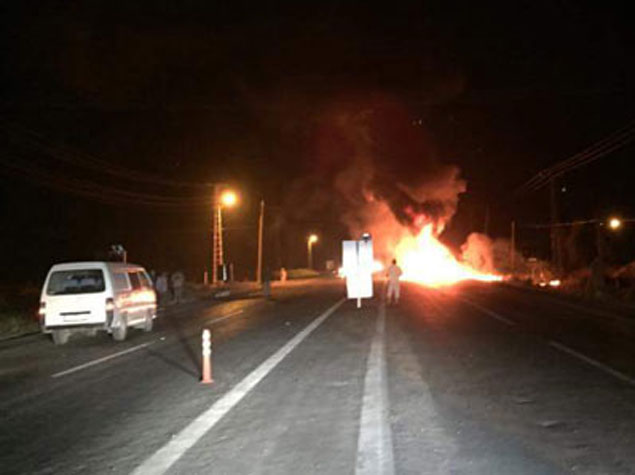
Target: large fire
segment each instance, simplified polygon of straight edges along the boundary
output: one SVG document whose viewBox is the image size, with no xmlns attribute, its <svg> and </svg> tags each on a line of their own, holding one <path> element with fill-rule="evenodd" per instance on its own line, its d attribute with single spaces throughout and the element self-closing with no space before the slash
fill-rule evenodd
<svg viewBox="0 0 635 475">
<path fill-rule="evenodd" d="M 490 273 L 479 271 L 471 267 L 466 263 L 459 262 L 449 249 L 436 238 L 433 224 L 426 224 L 421 230 L 417 236 L 403 236 L 394 249 L 394 255 L 403 271 L 402 279 L 434 287 L 440 287 L 454 284 L 463 280 L 500 281 L 503 277 Z"/>
</svg>

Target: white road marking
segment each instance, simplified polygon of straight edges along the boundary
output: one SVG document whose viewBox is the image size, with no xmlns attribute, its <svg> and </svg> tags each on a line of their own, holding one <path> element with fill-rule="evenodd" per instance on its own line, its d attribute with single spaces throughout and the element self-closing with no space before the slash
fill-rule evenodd
<svg viewBox="0 0 635 475">
<path fill-rule="evenodd" d="M 71 374 L 89 367 L 91 367 L 121 356 L 137 351 L 141 349 L 149 346 L 155 342 L 149 342 L 147 343 L 141 344 L 131 348 L 103 357 L 69 369 L 51 375 L 52 378 L 57 378 Z"/>
<path fill-rule="evenodd" d="M 359 475 L 370 475 L 381 474 L 390 475 L 394 473 L 394 461 L 391 430 L 389 420 L 389 409 L 387 389 L 385 351 L 385 306 L 382 302 L 379 308 L 376 332 L 371 345 L 364 385 L 363 403 L 362 407 L 355 473 Z"/>
<path fill-rule="evenodd" d="M 517 323 L 507 318 L 476 303 L 464 297 L 457 297 L 458 299 L 476 308 L 482 312 L 490 316 L 495 319 L 504 323 L 510 326 L 513 326 Z"/>
<path fill-rule="evenodd" d="M 572 349 L 565 345 L 555 341 L 549 341 L 549 344 L 553 347 L 559 350 L 577 358 L 605 372 L 622 381 L 628 384 L 635 386 L 635 379 L 596 360 L 586 356 Z"/>
<path fill-rule="evenodd" d="M 58 378 L 102 363 L 146 347 L 154 343 L 155 342 L 148 342 L 104 357 L 86 363 L 51 375 L 52 378 Z M 243 313 L 243 310 L 238 310 L 209 321 L 207 325 L 212 325 L 235 316 Z"/>
<path fill-rule="evenodd" d="M 133 471 L 135 475 L 147 474 L 152 475 L 162 474 L 169 470 L 193 445 L 211 429 L 233 408 L 295 348 L 343 303 L 346 299 L 341 299 L 318 317 L 248 375 L 239 383 L 195 419 L 179 433 Z"/>
<path fill-rule="evenodd" d="M 240 314 L 244 313 L 244 311 L 243 310 L 239 310 L 222 316 L 212 320 L 208 322 L 207 323 L 211 325 L 227 319 Z"/>
<path fill-rule="evenodd" d="M 548 341 L 549 345 L 561 351 L 579 359 L 599 369 L 628 384 L 635 386 L 635 378 L 629 376 L 577 351 L 572 349 L 567 346 L 556 341 L 551 340 Z M 494 318 L 512 326 L 516 324 L 507 318 L 481 306 L 463 297 L 458 297 L 462 300 Z"/>
<path fill-rule="evenodd" d="M 394 348 L 387 347 L 387 359 L 398 368 L 401 375 L 406 376 L 394 390 L 397 395 L 397 400 L 400 396 L 407 406 L 403 408 L 397 404 L 396 408 L 400 413 L 393 412 L 396 416 L 396 424 L 402 424 L 406 422 L 401 437 L 409 437 L 417 442 L 417 447 L 412 447 L 404 451 L 399 468 L 400 472 L 422 475 L 445 475 L 453 472 L 454 462 L 457 458 L 459 450 L 454 434 L 446 426 L 441 415 L 437 409 L 438 404 L 433 396 L 429 386 L 423 376 L 424 371 L 412 347 L 410 339 L 398 324 L 389 329 L 394 338 Z"/>
<path fill-rule="evenodd" d="M 521 292 L 536 292 L 544 299 L 562 306 L 583 312 L 583 315 L 575 315 L 581 318 L 588 318 L 589 314 L 597 317 L 608 318 L 614 321 L 633 325 L 633 319 L 626 317 L 624 317 L 609 311 L 605 311 L 576 303 L 564 300 L 557 295 L 550 294 L 550 291 L 540 290 L 540 289 L 520 287 L 516 285 L 507 285 L 508 288 Z"/>
</svg>

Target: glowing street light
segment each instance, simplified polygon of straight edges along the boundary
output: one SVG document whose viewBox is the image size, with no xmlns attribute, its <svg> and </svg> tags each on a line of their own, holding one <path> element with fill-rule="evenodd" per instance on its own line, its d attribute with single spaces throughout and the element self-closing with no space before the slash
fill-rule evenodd
<svg viewBox="0 0 635 475">
<path fill-rule="evenodd" d="M 613 217 L 609 219 L 608 224 L 610 229 L 613 230 L 618 230 L 622 225 L 622 220 L 616 217 Z"/>
<path fill-rule="evenodd" d="M 316 234 L 313 234 L 309 235 L 307 240 L 308 258 L 308 268 L 311 269 L 313 268 L 312 247 L 312 245 L 318 241 L 318 237 Z"/>
<path fill-rule="evenodd" d="M 236 192 L 230 189 L 224 188 L 223 184 L 218 183 L 214 185 L 213 221 L 212 277 L 212 283 L 217 284 L 219 280 L 218 271 L 220 266 L 224 269 L 223 237 L 222 228 L 222 207 L 229 208 L 235 206 L 239 200 Z"/>
<path fill-rule="evenodd" d="M 226 207 L 230 207 L 234 206 L 237 202 L 238 200 L 237 195 L 234 191 L 230 190 L 226 190 L 224 191 L 223 191 L 220 197 L 220 201 L 222 205 Z"/>
</svg>

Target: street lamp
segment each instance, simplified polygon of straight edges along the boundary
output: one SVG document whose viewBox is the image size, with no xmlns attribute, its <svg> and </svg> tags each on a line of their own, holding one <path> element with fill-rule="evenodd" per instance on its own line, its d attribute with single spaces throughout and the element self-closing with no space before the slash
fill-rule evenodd
<svg viewBox="0 0 635 475">
<path fill-rule="evenodd" d="M 622 220 L 616 217 L 609 218 L 608 225 L 611 230 L 617 230 L 622 227 Z"/>
<path fill-rule="evenodd" d="M 226 207 L 230 207 L 234 206 L 237 202 L 238 198 L 237 199 L 237 195 L 234 191 L 230 190 L 226 190 L 221 193 L 220 200 L 221 204 Z"/>
<path fill-rule="evenodd" d="M 218 284 L 218 268 L 224 264 L 222 233 L 222 207 L 230 208 L 234 206 L 238 200 L 237 194 L 233 190 L 225 188 L 223 184 L 214 184 L 214 196 L 213 205 L 214 209 L 213 226 L 212 275 L 212 284 Z"/>
<path fill-rule="evenodd" d="M 313 268 L 312 249 L 312 245 L 318 241 L 318 237 L 316 234 L 313 234 L 309 235 L 307 240 L 308 256 L 308 268 L 311 269 Z"/>
</svg>

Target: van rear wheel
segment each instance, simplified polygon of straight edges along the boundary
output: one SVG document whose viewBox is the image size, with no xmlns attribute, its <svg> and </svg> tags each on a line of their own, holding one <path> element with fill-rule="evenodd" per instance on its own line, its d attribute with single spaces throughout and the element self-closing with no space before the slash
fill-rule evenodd
<svg viewBox="0 0 635 475">
<path fill-rule="evenodd" d="M 153 312 L 149 310 L 148 311 L 145 318 L 143 329 L 146 332 L 151 332 L 153 328 Z"/>
<path fill-rule="evenodd" d="M 55 345 L 63 345 L 67 343 L 69 339 L 70 335 L 70 331 L 66 329 L 62 329 L 60 330 L 53 330 L 52 333 L 52 338 Z"/>
<path fill-rule="evenodd" d="M 123 341 L 126 339 L 128 327 L 127 324 L 127 316 L 122 314 L 119 318 L 118 326 L 112 329 L 112 336 L 115 341 Z"/>
</svg>

